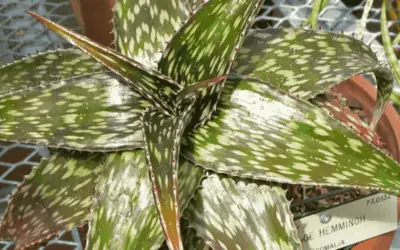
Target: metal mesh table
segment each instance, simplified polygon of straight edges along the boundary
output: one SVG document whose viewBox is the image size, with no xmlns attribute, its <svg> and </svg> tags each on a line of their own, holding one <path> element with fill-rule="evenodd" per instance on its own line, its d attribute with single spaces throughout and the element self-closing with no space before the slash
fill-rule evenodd
<svg viewBox="0 0 400 250">
<path fill-rule="evenodd" d="M 52 32 L 46 29 L 38 22 L 29 16 L 24 10 L 30 10 L 45 16 L 68 27 L 76 30 L 78 26 L 68 0 L 0 0 L 0 62 L 7 63 L 38 52 L 52 49 L 70 47 L 65 43 L 56 35 Z M 24 175 L 29 173 L 30 169 L 39 162 L 40 156 L 48 153 L 46 149 L 29 145 L 11 144 L 2 143 L 0 146 L 0 213 L 3 214 L 6 207 L 9 195 L 22 180 Z M 74 228 L 71 233 L 62 233 L 58 239 L 54 239 L 49 242 L 46 247 L 41 247 L 38 249 L 68 249 L 81 250 L 83 249 L 78 230 Z M 13 242 L 0 241 L 0 248 L 4 250 L 13 248 Z"/>
</svg>

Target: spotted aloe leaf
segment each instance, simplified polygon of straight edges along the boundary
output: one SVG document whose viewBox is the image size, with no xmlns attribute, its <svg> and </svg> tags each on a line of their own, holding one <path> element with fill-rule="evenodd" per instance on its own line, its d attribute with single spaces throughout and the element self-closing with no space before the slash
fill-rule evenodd
<svg viewBox="0 0 400 250">
<path fill-rule="evenodd" d="M 307 102 L 284 94 L 279 90 L 267 84 L 254 79 L 243 80 L 238 79 L 229 81 L 222 95 L 217 117 L 201 128 L 187 136 L 182 142 L 182 153 L 193 161 L 217 172 L 224 173 L 237 176 L 291 183 L 301 183 L 381 189 L 389 192 L 400 193 L 400 169 L 398 164 L 388 156 L 377 148 L 365 141 L 359 136 L 323 111 Z"/>
<path fill-rule="evenodd" d="M 80 49 L 87 53 L 106 67 L 115 73 L 119 75 L 129 83 L 131 87 L 140 93 L 149 101 L 161 110 L 167 114 L 174 113 L 172 99 L 167 97 L 173 96 L 182 88 L 172 80 L 156 71 L 148 69 L 145 66 L 134 60 L 124 56 L 113 50 L 97 43 L 91 40 L 49 20 L 34 13 L 28 12 L 34 17 L 40 21 L 44 25 Z"/>
<path fill-rule="evenodd" d="M 183 89 L 177 94 L 177 98 L 176 100 L 178 103 L 182 101 L 187 101 L 195 97 L 199 94 L 199 92 L 206 90 L 206 89 L 216 85 L 217 84 L 222 82 L 226 79 L 227 75 L 223 75 L 218 77 L 206 80 L 201 81 L 188 86 Z"/>
<path fill-rule="evenodd" d="M 96 189 L 96 198 L 97 202 L 94 206 L 92 211 L 93 221 L 90 222 L 89 241 L 88 249 L 157 249 L 165 239 L 158 217 L 157 211 L 152 192 L 152 185 L 149 178 L 145 155 L 143 150 L 136 150 L 132 152 L 114 153 L 108 155 Z M 183 211 L 198 185 L 203 172 L 201 168 L 195 166 L 182 158 L 180 164 L 179 173 L 183 178 L 179 185 L 180 210 Z"/>
<path fill-rule="evenodd" d="M 61 50 L 51 51 L 44 53 L 40 53 L 9 64 L 3 65 L 0 68 L 0 96 L 15 91 L 37 86 L 41 84 L 45 84 L 62 79 L 66 79 L 88 73 L 101 72 L 105 70 L 105 68 L 88 56 L 75 49 L 68 49 L 66 50 Z"/>
<path fill-rule="evenodd" d="M 53 155 L 47 159 L 43 159 L 41 163 L 33 169 L 31 173 L 21 185 L 17 187 L 10 201 L 2 222 L 0 231 L 2 235 L 9 233 L 13 238 L 17 249 L 23 249 L 29 246 L 39 243 L 64 230 L 69 230 L 73 226 L 81 223 L 88 218 L 92 204 L 92 198 L 95 192 L 94 186 L 96 183 L 104 158 L 101 154 L 97 154 L 64 152 L 60 152 Z"/>
<path fill-rule="evenodd" d="M 184 86 L 187 86 L 193 83 L 224 75 L 228 72 L 235 57 L 238 49 L 241 45 L 245 35 L 263 2 L 259 0 L 214 0 L 206 3 L 201 10 L 196 12 L 172 39 L 164 53 L 159 65 L 160 72 L 169 76 Z M 217 104 L 223 84 L 219 84 L 204 91 L 199 98 L 199 105 L 196 105 L 196 119 L 193 119 L 193 125 L 201 124 L 209 119 Z"/>
<path fill-rule="evenodd" d="M 189 228 L 189 222 L 184 218 L 182 219 L 181 220 L 181 232 L 183 239 L 183 243 L 184 249 L 193 250 L 212 250 L 212 248 L 206 245 L 203 239 L 197 235 L 196 230 L 192 229 L 194 228 Z M 165 242 L 164 243 L 159 249 L 160 250 L 168 250 L 168 248 Z"/>
<path fill-rule="evenodd" d="M 178 197 L 178 169 L 180 149 L 180 143 L 183 133 L 193 114 L 193 106 L 195 102 L 195 98 L 191 98 L 188 102 L 184 102 L 178 116 L 167 116 L 155 109 L 150 109 L 143 114 L 143 134 L 145 138 L 145 147 L 147 159 L 149 165 L 151 178 L 153 185 L 153 192 L 162 228 L 166 237 L 166 241 L 169 249 L 183 249 L 182 238 L 180 232 L 180 217 Z"/>
<path fill-rule="evenodd" d="M 265 30 L 258 30 L 248 35 L 240 51 L 232 69 L 233 73 L 261 79 L 278 87 L 296 96 L 307 99 L 324 92 L 333 86 L 342 82 L 355 75 L 370 72 L 374 73 L 378 81 L 378 100 L 374 117 L 370 126 L 375 126 L 384 110 L 386 102 L 390 96 L 393 85 L 392 73 L 385 67 L 379 64 L 377 57 L 370 48 L 361 41 L 341 34 L 336 34 L 319 31 L 314 31 L 301 29 L 285 28 L 274 29 L 270 28 Z"/>
<path fill-rule="evenodd" d="M 202 187 L 196 194 L 194 199 L 189 206 L 187 212 L 190 224 L 204 240 L 206 244 L 216 249 L 301 249 L 300 243 L 289 207 L 289 203 L 285 197 L 285 191 L 278 187 L 271 187 L 264 185 L 259 186 L 253 183 L 246 183 L 242 181 L 235 182 L 233 179 L 212 174 L 202 182 Z M 226 214 L 229 218 L 223 218 Z"/>
<path fill-rule="evenodd" d="M 67 80 L 56 81 L 48 84 L 18 90 L 2 96 L 0 100 L 0 140 L 42 144 L 49 146 L 85 150 L 113 151 L 119 149 L 130 149 L 143 146 L 140 119 L 140 115 L 148 105 L 141 96 L 130 89 L 123 80 L 110 73 L 98 73 L 81 76 Z"/>
<path fill-rule="evenodd" d="M 310 99 L 310 102 L 317 106 L 326 112 L 335 119 L 341 122 L 345 126 L 351 129 L 365 139 L 379 148 L 382 148 L 384 144 L 381 137 L 377 133 L 377 132 L 371 129 L 367 124 L 361 117 L 365 120 L 365 116 L 360 116 L 360 112 L 357 113 L 353 111 L 348 107 L 344 97 L 333 88 L 331 92 L 328 94 L 317 96 L 314 98 Z"/>
<path fill-rule="evenodd" d="M 183 244 L 185 249 L 193 250 L 197 249 L 202 250 L 212 250 L 212 248 L 210 246 L 206 245 L 203 239 L 197 235 L 197 231 L 192 228 L 189 228 L 188 226 L 182 230 L 183 240 Z M 184 221 L 183 226 L 186 226 L 185 224 L 189 225 L 187 221 Z"/>
<path fill-rule="evenodd" d="M 123 54 L 152 68 L 157 68 L 157 63 L 161 57 L 162 52 L 172 37 L 182 26 L 194 10 L 201 2 L 201 0 L 180 0 L 174 1 L 154 0 L 150 1 L 122 0 L 117 0 L 114 9 L 114 16 L 113 20 L 114 24 L 115 43 L 119 51 Z"/>
</svg>

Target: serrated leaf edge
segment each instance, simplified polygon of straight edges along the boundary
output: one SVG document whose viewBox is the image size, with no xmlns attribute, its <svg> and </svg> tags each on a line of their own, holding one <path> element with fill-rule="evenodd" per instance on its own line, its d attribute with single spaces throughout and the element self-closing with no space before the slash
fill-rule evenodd
<svg viewBox="0 0 400 250">
<path fill-rule="evenodd" d="M 25 182 L 33 178 L 37 172 L 39 165 L 44 161 L 49 159 L 51 157 L 42 157 L 40 161 L 37 165 L 33 166 L 29 174 L 25 175 L 22 182 L 17 186 L 11 194 L 11 196 L 9 200 L 8 198 L 7 206 L 3 216 L 5 216 L 8 212 L 10 208 L 10 205 L 13 200 L 14 195 L 18 192 L 19 192 L 21 188 Z M 23 250 L 30 247 L 35 245 L 44 243 L 48 241 L 53 237 L 56 236 L 57 239 L 63 231 L 69 231 L 74 227 L 67 227 L 63 230 L 61 230 L 49 231 L 46 236 L 43 237 L 35 241 L 29 242 L 19 246 L 16 246 L 15 250 Z M 88 222 L 85 220 L 80 223 L 76 224 L 75 226 L 79 227 L 83 226 Z M 0 224 L 0 232 L 3 231 L 4 221 L 5 221 L 2 216 L 2 220 Z M 12 236 L 13 238 L 13 234 L 9 233 Z"/>
<path fill-rule="evenodd" d="M 363 37 L 358 37 L 353 31 L 352 33 L 343 31 L 339 32 L 326 31 L 318 30 L 314 30 L 310 27 L 302 27 L 300 28 L 296 28 L 296 30 L 302 29 L 308 31 L 312 31 L 318 34 L 332 34 L 343 35 L 350 38 L 354 39 L 359 42 L 369 47 L 370 51 L 374 54 L 377 64 L 373 67 L 365 69 L 357 74 L 356 75 L 359 75 L 367 73 L 372 73 L 375 75 L 382 76 L 382 79 L 389 75 L 393 75 L 391 69 L 390 71 L 389 65 L 392 66 L 389 60 L 389 64 L 379 60 L 378 51 L 374 52 L 369 44 L 364 42 Z M 373 130 L 384 112 L 386 104 L 383 104 L 379 110 L 378 108 L 378 101 L 374 109 L 373 119 L 371 121 L 370 126 Z M 273 28 L 270 27 L 262 29 L 258 28 L 254 29 L 247 33 L 247 36 L 251 35 L 258 32 L 264 32 L 269 29 L 284 29 L 288 27 L 280 26 L 279 27 Z M 339 82 L 335 84 L 333 83 L 329 85 L 322 89 L 313 96 L 309 96 L 306 98 L 312 98 L 319 94 L 323 93 L 327 91 L 331 88 L 341 83 Z M 237 74 L 233 73 L 228 74 L 228 79 L 231 77 L 248 77 L 247 75 Z M 283 91 L 288 95 L 298 97 L 298 95 L 289 93 L 288 91 Z M 347 75 L 342 78 L 349 79 L 355 75 Z M 378 85 L 378 95 L 382 87 L 382 85 Z M 392 53 L 395 58 L 397 63 L 397 58 L 394 53 L 392 48 Z M 385 103 L 389 100 L 390 94 L 386 99 Z M 257 77 L 252 77 L 253 79 L 257 79 L 262 80 Z M 393 79 L 386 79 L 389 81 L 393 82 Z M 383 30 L 384 23 L 381 28 Z M 385 100 L 381 99 L 380 101 Z M 400 73 L 400 66 L 399 71 Z"/>
<path fill-rule="evenodd" d="M 220 174 L 225 174 L 234 177 L 256 180 L 267 181 L 282 183 L 294 184 L 307 185 L 322 186 L 335 187 L 350 187 L 360 189 L 364 189 L 382 191 L 400 194 L 400 190 L 382 188 L 378 187 L 368 187 L 356 185 L 334 184 L 327 183 L 323 182 L 315 182 L 293 181 L 286 179 L 282 179 L 278 177 L 271 177 L 257 176 L 250 174 L 240 174 L 234 170 L 228 171 L 224 171 L 213 169 L 201 164 L 197 163 L 189 156 L 184 152 L 180 154 L 182 157 L 196 165 L 200 166 L 205 170 L 214 172 Z M 325 117 L 329 117 L 333 122 L 340 123 L 342 127 L 346 130 L 354 134 L 361 140 L 369 144 L 376 150 L 387 156 L 391 160 L 397 163 L 388 153 L 377 147 L 370 142 L 366 140 L 358 134 L 348 127 L 343 124 L 339 121 L 335 119 L 331 116 L 321 109 L 302 99 L 295 96 L 289 95 L 293 98 L 300 102 L 309 106 L 311 105 L 314 108 L 318 108 L 319 112 L 323 113 Z M 234 79 L 246 79 L 259 82 L 262 84 L 267 84 L 271 88 L 283 94 L 287 94 L 280 89 L 268 83 L 258 79 L 244 76 L 240 76 L 236 75 Z"/>
<path fill-rule="evenodd" d="M 296 227 L 294 223 L 294 216 L 290 209 L 290 204 L 292 201 L 287 200 L 286 195 L 287 191 L 288 192 L 287 188 L 286 190 L 278 186 L 271 186 L 264 184 L 259 184 L 252 182 L 251 185 L 255 185 L 258 187 L 265 187 L 270 190 L 273 191 L 279 192 L 279 189 L 282 189 L 283 193 L 281 194 L 283 198 L 285 198 L 288 202 L 285 207 L 289 212 L 291 220 L 290 221 L 292 228 L 296 229 Z M 212 249 L 210 245 L 203 237 L 198 234 L 198 232 L 195 227 L 192 226 L 192 224 L 189 219 L 185 219 L 189 222 L 187 228 L 193 229 L 195 233 L 195 237 L 197 237 L 203 240 L 206 245 L 208 246 Z M 247 187 L 250 184 L 245 182 L 249 180 L 249 178 L 237 176 L 238 177 L 237 179 L 233 179 L 229 178 L 230 175 L 225 173 L 221 173 L 228 176 L 229 179 L 236 183 L 240 182 L 238 181 L 243 181 Z M 294 237 L 299 243 L 300 241 L 296 232 L 297 231 L 293 231 L 290 236 Z M 218 175 L 218 178 L 221 178 L 220 174 L 210 169 L 209 173 L 213 173 Z M 194 193 L 193 198 L 201 188 L 201 184 L 196 190 Z M 202 181 L 203 179 L 208 176 L 203 176 Z M 250 177 L 250 181 L 253 180 L 257 180 L 255 179 L 251 179 Z"/>
<path fill-rule="evenodd" d="M 207 0 L 200 5 L 193 12 L 189 17 L 183 24 L 179 30 L 173 35 L 162 53 L 161 59 L 162 58 L 167 55 L 170 49 L 171 43 L 178 34 L 180 30 L 184 28 L 195 18 L 195 14 L 203 9 L 207 4 L 211 4 L 211 1 Z M 247 33 L 248 33 L 251 28 L 251 26 L 250 20 L 247 20 L 247 26 L 242 32 L 232 52 L 230 57 L 230 61 L 226 71 L 227 75 L 230 71 L 234 61 L 238 53 L 239 49 L 243 43 Z M 194 129 L 201 127 L 210 119 L 217 109 L 218 101 L 212 106 L 210 111 L 208 117 L 201 122 L 195 125 Z M 254 7 L 252 14 L 250 16 L 254 18 L 251 22 L 254 22 L 255 17 L 263 5 L 264 0 L 258 0 L 258 3 Z M 224 88 L 225 82 L 226 79 L 221 82 L 221 88 Z M 221 91 L 219 91 L 217 98 L 219 101 L 221 95 Z"/>
<path fill-rule="evenodd" d="M 22 58 L 5 64 L 0 65 L 0 70 L 8 66 L 22 62 L 26 60 L 34 58 L 48 54 L 59 52 L 75 52 L 80 50 L 73 48 L 68 48 L 66 49 L 52 49 L 44 51 L 37 51 L 37 53 L 35 54 L 27 54 L 29 55 Z"/>
</svg>

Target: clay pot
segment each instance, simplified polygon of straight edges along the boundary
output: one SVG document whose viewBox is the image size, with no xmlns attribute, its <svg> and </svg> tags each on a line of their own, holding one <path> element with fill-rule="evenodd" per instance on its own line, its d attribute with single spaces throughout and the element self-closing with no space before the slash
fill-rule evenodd
<svg viewBox="0 0 400 250">
<path fill-rule="evenodd" d="M 374 107 L 375 107 L 377 90 L 368 80 L 359 75 L 351 78 L 334 87 L 335 90 L 342 94 L 347 100 L 349 104 L 357 105 L 361 106 L 365 115 L 371 119 Z M 392 156 L 397 162 L 400 162 L 400 118 L 394 107 L 389 102 L 386 107 L 385 111 L 376 128 L 376 131 L 386 145 L 386 148 Z"/>
<path fill-rule="evenodd" d="M 347 100 L 349 104 L 358 105 L 362 107 L 364 115 L 365 115 L 371 119 L 376 100 L 376 88 L 366 79 L 359 75 L 353 77 L 334 87 L 334 89 L 344 96 Z M 389 103 L 386 106 L 385 112 L 376 127 L 376 131 L 386 145 L 386 148 L 392 156 L 397 162 L 400 162 L 400 118 L 395 108 Z"/>
<path fill-rule="evenodd" d="M 91 39 L 109 47 L 112 47 L 113 39 L 112 28 L 113 28 L 111 20 L 113 16 L 112 9 L 116 0 L 70 0 L 73 9 L 77 20 L 84 34 Z"/>
<path fill-rule="evenodd" d="M 395 231 L 391 232 L 389 232 L 373 238 L 367 240 L 359 243 L 351 249 L 354 250 L 389 250 L 393 239 L 395 234 Z M 398 198 L 398 207 L 400 207 L 400 198 Z M 400 220 L 400 212 L 398 209 L 398 217 Z"/>
<path fill-rule="evenodd" d="M 342 94 L 342 96 L 346 97 L 349 104 L 360 105 L 368 117 L 371 118 L 376 101 L 377 90 L 369 81 L 361 76 L 355 76 L 335 87 L 335 89 Z M 393 158 L 400 163 L 400 119 L 398 113 L 392 105 L 388 103 L 386 107 L 385 111 L 376 128 L 377 133 L 386 145 L 386 149 L 391 153 Z M 359 243 L 351 249 L 353 250 L 388 250 L 390 246 L 395 233 L 394 231 L 367 240 Z M 398 206 L 400 206 L 400 200 L 399 198 Z"/>
</svg>

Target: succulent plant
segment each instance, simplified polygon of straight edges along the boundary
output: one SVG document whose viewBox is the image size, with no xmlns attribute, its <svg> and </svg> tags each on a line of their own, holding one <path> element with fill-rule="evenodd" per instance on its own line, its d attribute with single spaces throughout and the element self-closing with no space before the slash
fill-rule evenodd
<svg viewBox="0 0 400 250">
<path fill-rule="evenodd" d="M 392 90 L 393 81 L 391 72 L 362 41 L 344 35 L 304 29 L 289 28 L 249 30 L 263 2 L 259 0 L 161 1 L 137 0 L 117 0 L 114 9 L 114 33 L 116 50 L 105 47 L 36 14 L 30 14 L 78 48 L 45 52 L 0 67 L 0 140 L 44 145 L 51 149 L 51 156 L 43 160 L 14 192 L 2 221 L 0 231 L 4 239 L 11 236 L 19 250 L 43 242 L 61 231 L 89 222 L 87 249 L 156 249 L 164 247 L 171 249 L 299 249 L 301 245 L 283 188 L 276 183 L 305 184 L 365 188 L 398 194 L 400 185 L 400 166 L 374 141 L 373 132 Z M 353 76 L 367 72 L 375 73 L 378 85 L 378 99 L 373 118 L 368 125 L 347 115 L 342 122 L 333 118 L 328 110 L 337 110 L 328 103 L 319 106 L 308 101 Z"/>
</svg>

